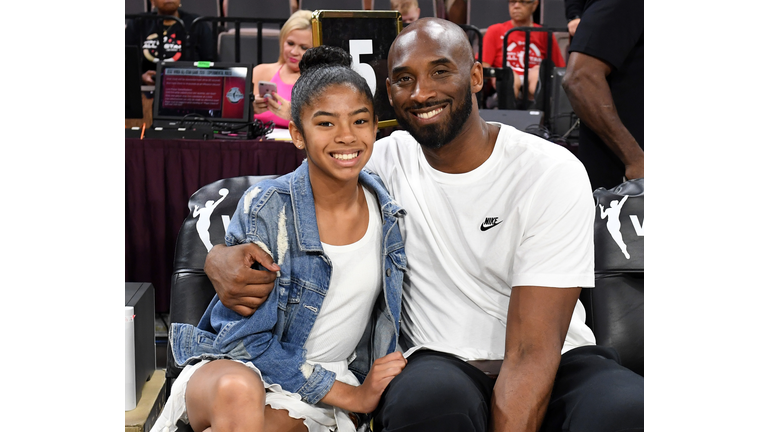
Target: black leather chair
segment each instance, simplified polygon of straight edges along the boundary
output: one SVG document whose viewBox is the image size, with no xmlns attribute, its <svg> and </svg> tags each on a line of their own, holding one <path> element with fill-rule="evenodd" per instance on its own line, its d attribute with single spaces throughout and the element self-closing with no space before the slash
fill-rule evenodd
<svg viewBox="0 0 768 432">
<path fill-rule="evenodd" d="M 596 200 L 595 235 L 595 288 L 582 290 L 581 299 L 587 311 L 587 324 L 592 328 L 598 345 L 609 346 L 617 350 L 623 365 L 639 374 L 644 375 L 644 234 L 643 230 L 644 212 L 644 179 L 629 180 L 609 190 L 600 187 L 593 194 Z"/>
<path fill-rule="evenodd" d="M 596 204 L 595 234 L 596 266 L 596 288 L 582 290 L 581 299 L 587 311 L 587 323 L 594 331 L 598 344 L 614 347 L 618 351 L 624 365 L 643 375 L 643 247 L 642 232 L 643 210 L 643 180 L 634 180 L 607 191 L 599 188 L 594 194 L 598 204 L 610 209 L 611 201 L 621 202 L 625 195 L 629 198 L 623 203 L 619 217 L 621 232 L 631 259 L 626 258 L 606 228 L 609 216 L 601 220 L 601 208 Z M 241 196 L 248 187 L 265 179 L 278 176 L 245 176 L 220 180 L 203 187 L 191 196 L 188 205 L 190 212 L 183 223 L 177 239 L 171 287 L 170 322 L 197 324 L 215 292 L 203 269 L 208 247 L 224 242 L 225 226 L 231 218 Z M 167 352 L 166 391 L 170 394 L 170 387 L 181 371 L 180 367 L 174 363 L 170 343 Z M 192 431 L 189 426 L 179 422 L 179 432 Z M 640 235 L 636 234 L 633 216 L 639 221 Z M 201 217 L 211 224 L 200 223 Z M 223 196 L 224 188 L 228 192 Z"/>
<path fill-rule="evenodd" d="M 246 176 L 223 179 L 202 187 L 190 197 L 188 204 L 190 212 L 184 221 L 178 235 L 176 245 L 171 286 L 169 319 L 169 323 L 187 323 L 196 325 L 216 292 L 203 270 L 206 256 L 211 246 L 224 243 L 226 228 L 243 193 L 252 185 L 265 179 L 278 177 L 270 174 L 270 176 Z M 174 363 L 170 342 L 167 349 L 166 390 L 169 395 L 172 382 L 177 378 L 182 368 Z"/>
</svg>

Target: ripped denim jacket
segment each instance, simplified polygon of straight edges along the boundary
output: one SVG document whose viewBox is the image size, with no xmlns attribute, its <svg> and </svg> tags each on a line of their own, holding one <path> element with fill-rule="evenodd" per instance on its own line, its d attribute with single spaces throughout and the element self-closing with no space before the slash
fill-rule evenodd
<svg viewBox="0 0 768 432">
<path fill-rule="evenodd" d="M 283 389 L 300 395 L 304 401 L 314 404 L 324 397 L 335 381 L 335 373 L 306 362 L 304 346 L 329 286 L 332 266 L 329 258 L 324 254 L 318 234 L 313 196 L 306 160 L 296 171 L 276 179 L 266 180 L 252 186 L 241 199 L 227 231 L 226 242 L 231 245 L 253 242 L 268 250 L 281 269 L 269 298 L 249 317 L 244 317 L 226 308 L 215 295 L 197 326 L 174 323 L 169 334 L 173 356 L 177 364 L 184 365 L 198 358 L 227 358 L 253 362 L 268 384 L 280 384 Z M 374 360 L 395 351 L 399 332 L 403 275 L 406 269 L 404 245 L 397 221 L 406 211 L 393 201 L 376 174 L 364 171 L 359 175 L 360 182 L 374 192 L 380 205 L 383 224 L 383 289 L 376 302 L 370 319 L 349 366 L 361 383 L 364 379 Z"/>
</svg>

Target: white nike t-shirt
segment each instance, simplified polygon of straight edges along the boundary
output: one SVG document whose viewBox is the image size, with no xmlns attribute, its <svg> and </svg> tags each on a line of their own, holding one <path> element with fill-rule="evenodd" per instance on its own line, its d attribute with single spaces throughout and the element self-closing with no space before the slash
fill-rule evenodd
<svg viewBox="0 0 768 432">
<path fill-rule="evenodd" d="M 433 169 L 426 160 L 419 145 L 407 132 L 398 131 L 376 143 L 368 168 L 380 175 L 389 191 L 409 214 L 400 220 L 409 267 L 403 289 L 402 343 L 408 354 L 422 347 L 453 354 L 467 360 L 503 358 L 509 297 L 513 286 L 594 287 L 594 256 L 593 235 L 594 203 L 586 171 L 581 163 L 565 148 L 502 124 L 501 129 L 492 154 L 481 166 L 466 174 L 447 174 Z M 562 352 L 579 346 L 595 344 L 594 336 L 585 323 L 585 310 L 579 301 L 575 309 Z"/>
</svg>

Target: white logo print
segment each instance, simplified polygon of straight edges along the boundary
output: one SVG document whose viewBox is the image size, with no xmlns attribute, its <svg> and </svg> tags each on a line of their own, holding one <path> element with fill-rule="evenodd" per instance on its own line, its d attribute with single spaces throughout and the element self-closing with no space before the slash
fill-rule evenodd
<svg viewBox="0 0 768 432">
<path fill-rule="evenodd" d="M 225 187 L 219 190 L 221 198 L 215 202 L 212 199 L 207 201 L 204 208 L 200 208 L 196 204 L 193 213 L 193 217 L 199 217 L 196 226 L 199 237 L 206 247 L 209 252 L 212 249 L 213 245 L 211 244 L 209 231 L 210 225 L 210 218 L 214 210 L 226 197 L 229 192 Z M 226 230 L 228 223 L 228 218 L 224 220 L 225 230 Z"/>
<path fill-rule="evenodd" d="M 226 96 L 228 100 L 232 103 L 237 103 L 245 97 L 238 87 L 233 87 L 227 92 Z"/>
<path fill-rule="evenodd" d="M 626 259 L 630 259 L 630 255 L 627 251 L 627 247 L 623 240 L 623 238 L 620 230 L 621 224 L 619 218 L 622 207 L 629 196 L 624 196 L 621 201 L 613 200 L 610 203 L 610 208 L 606 210 L 602 204 L 599 204 L 600 210 L 600 216 L 602 220 L 607 218 L 606 227 L 609 233 L 623 253 Z"/>
</svg>

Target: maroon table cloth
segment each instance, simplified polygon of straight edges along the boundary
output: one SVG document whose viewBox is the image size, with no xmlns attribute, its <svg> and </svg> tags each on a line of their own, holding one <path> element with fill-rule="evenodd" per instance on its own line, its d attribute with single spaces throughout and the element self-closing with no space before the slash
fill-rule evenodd
<svg viewBox="0 0 768 432">
<path fill-rule="evenodd" d="M 296 148 L 292 143 L 284 141 L 240 140 L 215 140 L 151 139 L 125 138 L 125 201 L 125 282 L 150 282 L 154 285 L 156 295 L 155 308 L 157 312 L 168 312 L 170 301 L 170 286 L 175 243 L 179 228 L 189 211 L 187 204 L 189 197 L 201 187 L 220 179 L 248 175 L 286 174 L 298 167 L 304 158 L 304 153 Z"/>
</svg>

